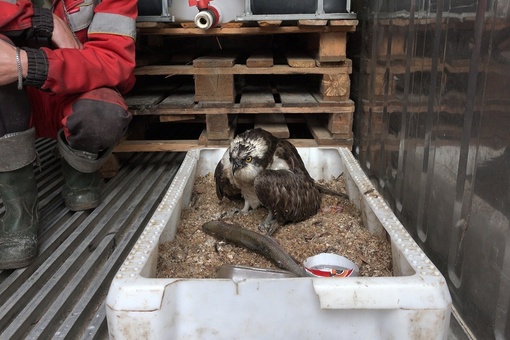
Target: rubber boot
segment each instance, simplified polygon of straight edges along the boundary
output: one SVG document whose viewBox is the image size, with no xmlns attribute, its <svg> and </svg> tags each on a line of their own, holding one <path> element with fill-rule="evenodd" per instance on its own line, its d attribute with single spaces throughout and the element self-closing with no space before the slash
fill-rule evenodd
<svg viewBox="0 0 510 340">
<path fill-rule="evenodd" d="M 62 171 L 65 182 L 61 194 L 68 209 L 74 211 L 82 211 L 96 208 L 101 202 L 101 187 L 102 179 L 99 174 L 99 170 L 113 150 L 111 149 L 107 150 L 98 154 L 92 154 L 88 152 L 76 150 L 71 148 L 65 138 L 63 130 L 58 133 L 58 150 L 61 157 Z"/>
<path fill-rule="evenodd" d="M 32 163 L 36 157 L 34 141 L 34 128 L 23 132 L 8 134 L 0 138 L 0 160 L 5 164 L 0 164 L 0 195 L 3 201 L 5 209 L 5 214 L 0 224 L 0 269 L 14 269 L 26 267 L 34 261 L 38 252 L 38 241 L 37 236 L 39 225 L 37 187 Z"/>
</svg>

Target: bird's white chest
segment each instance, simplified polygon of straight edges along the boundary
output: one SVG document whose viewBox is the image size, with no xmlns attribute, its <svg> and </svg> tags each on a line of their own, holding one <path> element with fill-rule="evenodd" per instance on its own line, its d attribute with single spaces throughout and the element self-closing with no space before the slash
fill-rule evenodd
<svg viewBox="0 0 510 340">
<path fill-rule="evenodd" d="M 246 167 L 239 170 L 233 175 L 234 183 L 241 191 L 243 197 L 249 204 L 252 209 L 256 209 L 261 204 L 255 192 L 254 181 L 259 171 L 252 167 Z"/>
</svg>

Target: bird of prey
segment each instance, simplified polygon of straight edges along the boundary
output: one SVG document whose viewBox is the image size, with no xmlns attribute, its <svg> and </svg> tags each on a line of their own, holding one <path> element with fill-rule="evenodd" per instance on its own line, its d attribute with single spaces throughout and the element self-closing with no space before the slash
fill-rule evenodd
<svg viewBox="0 0 510 340">
<path fill-rule="evenodd" d="M 288 141 L 280 139 L 263 129 L 257 128 L 248 130 L 236 136 L 217 165 L 214 176 L 216 185 L 216 192 L 219 199 L 226 197 L 231 200 L 242 197 L 244 201 L 244 206 L 240 212 L 247 213 L 250 209 L 256 209 L 260 206 L 266 207 L 269 212 L 267 217 L 258 228 L 270 235 L 278 228 L 278 223 L 282 224 L 303 221 L 316 214 L 320 208 L 321 196 L 319 189 L 314 180 L 309 174 L 302 160 L 295 147 Z"/>
</svg>

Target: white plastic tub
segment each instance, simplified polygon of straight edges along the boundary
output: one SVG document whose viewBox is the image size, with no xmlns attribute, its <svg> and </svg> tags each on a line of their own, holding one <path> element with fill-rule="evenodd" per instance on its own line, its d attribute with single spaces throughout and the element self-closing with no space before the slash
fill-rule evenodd
<svg viewBox="0 0 510 340">
<path fill-rule="evenodd" d="M 189 152 L 168 191 L 123 265 L 112 282 L 106 302 L 109 333 L 112 339 L 428 339 L 446 339 L 450 319 L 451 298 L 444 278 L 406 231 L 374 188 L 348 149 L 342 148 L 298 148 L 311 175 L 317 179 L 330 179 L 344 173 L 350 198 L 362 211 L 365 224 L 371 232 L 382 235 L 387 234 L 391 239 L 394 277 L 302 278 L 253 279 L 235 282 L 230 279 L 155 279 L 158 243 L 173 240 L 178 225 L 180 212 L 189 202 L 195 177 L 212 172 L 225 149 L 195 149 Z"/>
</svg>

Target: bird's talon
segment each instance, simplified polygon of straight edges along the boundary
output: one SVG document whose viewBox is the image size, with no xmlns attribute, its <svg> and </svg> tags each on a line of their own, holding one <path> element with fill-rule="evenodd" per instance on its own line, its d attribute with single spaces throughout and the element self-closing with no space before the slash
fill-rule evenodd
<svg viewBox="0 0 510 340">
<path fill-rule="evenodd" d="M 269 227 L 266 232 L 268 236 L 272 236 L 272 235 L 278 228 L 278 227 L 277 223 L 272 223 Z"/>
<path fill-rule="evenodd" d="M 267 222 L 266 221 L 259 224 L 258 229 L 260 232 L 270 236 L 277 230 L 279 226 L 277 222 L 274 219 L 273 221 Z"/>
<path fill-rule="evenodd" d="M 267 225 L 266 227 L 265 223 L 260 223 L 258 226 L 258 230 L 262 233 L 266 233 L 267 231 Z"/>
</svg>

